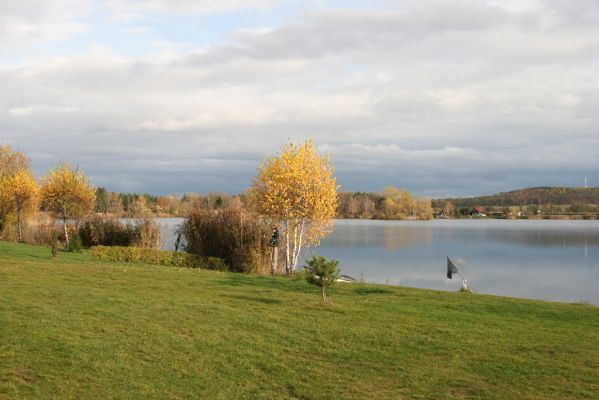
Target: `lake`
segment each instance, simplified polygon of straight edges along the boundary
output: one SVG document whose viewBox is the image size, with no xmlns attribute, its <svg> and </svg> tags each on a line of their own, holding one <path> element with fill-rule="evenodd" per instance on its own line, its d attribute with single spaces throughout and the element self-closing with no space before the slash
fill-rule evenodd
<svg viewBox="0 0 599 400">
<path fill-rule="evenodd" d="M 314 253 L 339 260 L 342 273 L 370 282 L 454 291 L 462 286 L 458 275 L 451 280 L 446 278 L 446 256 L 450 257 L 461 272 L 465 272 L 467 278 L 475 292 L 508 296 L 568 302 L 589 302 L 599 306 L 599 221 L 513 220 L 458 220 L 400 221 L 338 220 L 333 233 L 323 240 L 320 246 L 304 253 L 309 259 Z M 164 248 L 174 248 L 174 226 L 181 223 L 183 219 L 159 219 L 163 233 Z"/>
</svg>

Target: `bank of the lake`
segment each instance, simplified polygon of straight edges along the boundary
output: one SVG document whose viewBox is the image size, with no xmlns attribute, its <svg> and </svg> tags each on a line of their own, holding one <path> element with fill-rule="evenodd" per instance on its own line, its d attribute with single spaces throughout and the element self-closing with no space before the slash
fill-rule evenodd
<svg viewBox="0 0 599 400">
<path fill-rule="evenodd" d="M 320 307 L 318 290 L 301 281 L 207 271 L 100 262 L 85 254 L 60 253 L 57 259 L 50 259 L 50 249 L 0 242 L 0 398 L 145 398 L 282 399 L 380 398 L 595 399 L 599 386 L 599 308 L 583 304 L 563 304 L 451 292 L 370 285 L 338 284 L 331 292 L 332 307 Z"/>
</svg>

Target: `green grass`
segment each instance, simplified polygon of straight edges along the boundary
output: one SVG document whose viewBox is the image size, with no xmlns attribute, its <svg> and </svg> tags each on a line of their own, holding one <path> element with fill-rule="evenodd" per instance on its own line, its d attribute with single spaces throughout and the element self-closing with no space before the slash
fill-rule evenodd
<svg viewBox="0 0 599 400">
<path fill-rule="evenodd" d="M 330 291 L 331 307 L 321 307 L 319 289 L 292 279 L 263 277 L 208 271 L 94 261 L 88 254 L 60 253 L 57 259 L 50 259 L 50 249 L 0 242 L 0 398 L 146 399 L 159 398 L 238 399 L 441 399 L 468 398 L 493 399 L 598 399 L 599 390 L 599 308 L 581 304 L 562 304 L 450 292 L 370 285 L 339 284 Z"/>
</svg>

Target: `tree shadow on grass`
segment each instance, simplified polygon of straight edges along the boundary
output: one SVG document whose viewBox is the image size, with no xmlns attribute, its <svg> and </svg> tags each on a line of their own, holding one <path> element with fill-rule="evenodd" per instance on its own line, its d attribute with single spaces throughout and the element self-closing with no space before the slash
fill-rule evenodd
<svg viewBox="0 0 599 400">
<path fill-rule="evenodd" d="M 217 286 L 242 287 L 246 286 L 249 289 L 257 288 L 282 291 L 288 291 L 308 293 L 313 291 L 311 287 L 301 280 L 295 280 L 291 278 L 275 277 L 268 277 L 256 275 L 249 275 L 238 273 L 231 273 L 225 279 L 212 280 L 210 283 Z"/>
<path fill-rule="evenodd" d="M 353 290 L 353 292 L 357 294 L 363 295 L 374 294 L 393 294 L 395 293 L 391 290 L 383 288 L 375 287 L 359 287 Z"/>
<path fill-rule="evenodd" d="M 50 249 L 48 248 L 47 256 L 39 254 L 39 249 L 36 248 L 32 250 L 32 249 L 25 245 L 14 243 L 10 243 L 14 246 L 3 248 L 2 249 L 3 254 L 17 258 L 26 258 L 47 259 L 51 259 Z"/>
<path fill-rule="evenodd" d="M 247 301 L 257 302 L 265 304 L 279 304 L 283 303 L 282 301 L 278 299 L 266 298 L 250 296 L 238 295 L 224 295 L 220 296 L 223 297 Z"/>
<path fill-rule="evenodd" d="M 340 315 L 347 314 L 348 311 L 341 306 L 333 302 L 333 300 L 328 300 L 331 301 L 327 304 L 324 304 L 321 302 L 310 304 L 306 304 L 303 308 L 310 310 L 314 310 L 320 312 L 325 312 L 333 314 L 338 314 Z"/>
</svg>

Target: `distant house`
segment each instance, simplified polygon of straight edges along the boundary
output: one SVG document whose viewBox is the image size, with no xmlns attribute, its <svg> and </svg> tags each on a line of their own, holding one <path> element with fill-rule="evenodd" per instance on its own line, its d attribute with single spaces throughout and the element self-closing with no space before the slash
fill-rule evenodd
<svg viewBox="0 0 599 400">
<path fill-rule="evenodd" d="M 469 215 L 475 217 L 485 217 L 487 216 L 483 211 L 482 209 L 478 207 L 474 207 L 470 212 Z"/>
</svg>

